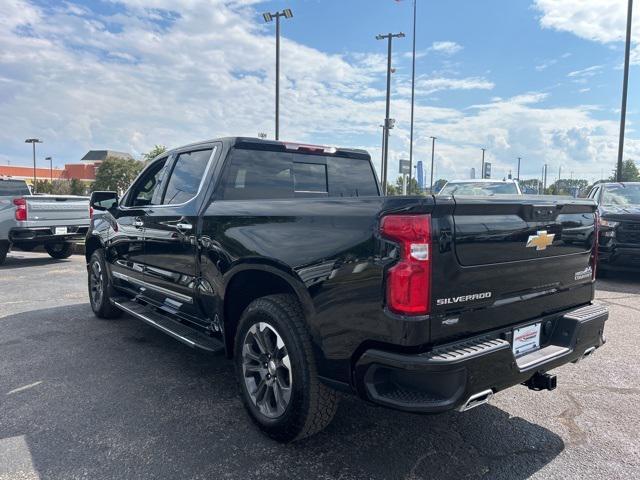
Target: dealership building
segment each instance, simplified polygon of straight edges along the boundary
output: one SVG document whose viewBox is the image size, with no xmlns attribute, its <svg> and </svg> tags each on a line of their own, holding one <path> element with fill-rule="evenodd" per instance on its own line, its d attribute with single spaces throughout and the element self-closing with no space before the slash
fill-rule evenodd
<svg viewBox="0 0 640 480">
<path fill-rule="evenodd" d="M 36 176 L 37 180 L 69 180 L 76 179 L 88 183 L 94 182 L 95 178 L 96 170 L 102 162 L 108 158 L 134 159 L 133 156 L 127 153 L 110 150 L 91 150 L 80 159 L 81 163 L 73 163 L 65 164 L 64 168 L 60 168 L 36 167 Z M 26 181 L 30 184 L 33 182 L 34 171 L 32 166 L 22 166 L 0 165 L 0 176 L 17 179 L 22 179 Z"/>
</svg>

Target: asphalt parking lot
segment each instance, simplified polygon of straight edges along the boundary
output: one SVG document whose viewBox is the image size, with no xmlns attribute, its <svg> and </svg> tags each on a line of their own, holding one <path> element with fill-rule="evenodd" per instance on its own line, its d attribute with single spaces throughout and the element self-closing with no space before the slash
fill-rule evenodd
<svg viewBox="0 0 640 480">
<path fill-rule="evenodd" d="M 44 254 L 12 252 L 0 272 L 0 479 L 212 478 L 381 479 L 458 478 L 603 478 L 639 478 L 640 470 L 640 275 L 614 276 L 598 283 L 598 300 L 610 306 L 611 316 L 606 329 L 608 343 L 583 363 L 558 368 L 558 390 L 537 393 L 520 386 L 497 394 L 490 404 L 462 414 L 455 413 L 432 416 L 416 416 L 374 407 L 348 397 L 343 399 L 333 423 L 321 434 L 293 445 L 280 445 L 259 434 L 245 414 L 236 393 L 230 362 L 195 351 L 129 316 L 112 322 L 95 319 L 87 302 L 86 275 L 82 256 L 58 262 Z"/>
</svg>

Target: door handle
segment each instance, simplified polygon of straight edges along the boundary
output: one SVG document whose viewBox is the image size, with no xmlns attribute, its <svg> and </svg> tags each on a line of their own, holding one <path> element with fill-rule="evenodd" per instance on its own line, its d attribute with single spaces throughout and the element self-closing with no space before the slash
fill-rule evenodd
<svg viewBox="0 0 640 480">
<path fill-rule="evenodd" d="M 138 228 L 142 228 L 144 226 L 144 222 L 143 221 L 140 217 L 136 217 L 134 220 L 133 225 Z"/>
</svg>

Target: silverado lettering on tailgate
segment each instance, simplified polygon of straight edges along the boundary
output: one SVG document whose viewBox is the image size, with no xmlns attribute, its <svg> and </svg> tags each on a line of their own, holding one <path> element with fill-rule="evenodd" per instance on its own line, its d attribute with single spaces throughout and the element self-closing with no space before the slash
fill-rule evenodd
<svg viewBox="0 0 640 480">
<path fill-rule="evenodd" d="M 482 292 L 484 293 L 479 293 L 454 297 L 437 299 L 436 302 L 438 306 L 445 305 L 454 304 L 467 302 L 471 301 L 480 300 L 491 298 L 493 292 Z"/>
</svg>

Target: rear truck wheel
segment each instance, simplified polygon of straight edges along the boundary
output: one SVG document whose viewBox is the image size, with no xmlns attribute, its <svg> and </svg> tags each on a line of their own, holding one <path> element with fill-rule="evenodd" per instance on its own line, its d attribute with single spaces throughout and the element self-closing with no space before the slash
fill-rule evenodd
<svg viewBox="0 0 640 480">
<path fill-rule="evenodd" d="M 331 422 L 337 407 L 337 393 L 319 381 L 309 335 L 301 306 L 293 295 L 271 295 L 254 300 L 243 313 L 236 334 L 234 356 L 237 377 L 244 405 L 254 423 L 268 436 L 280 442 L 290 442 L 310 436 L 324 429 Z"/>
<path fill-rule="evenodd" d="M 0 264 L 1 266 L 4 262 L 6 258 L 6 256 L 9 250 L 10 244 L 8 241 L 0 241 Z"/>
<path fill-rule="evenodd" d="M 55 259 L 65 259 L 71 256 L 73 252 L 73 244 L 68 242 L 60 242 L 58 243 L 48 243 L 44 245 L 45 249 L 50 256 Z"/>
<path fill-rule="evenodd" d="M 117 318 L 121 316 L 123 312 L 112 304 L 110 300 L 114 297 L 114 291 L 106 270 L 106 263 L 104 257 L 104 253 L 102 249 L 97 249 L 91 256 L 88 266 L 88 290 L 91 307 L 94 313 L 98 318 L 109 319 Z"/>
</svg>

